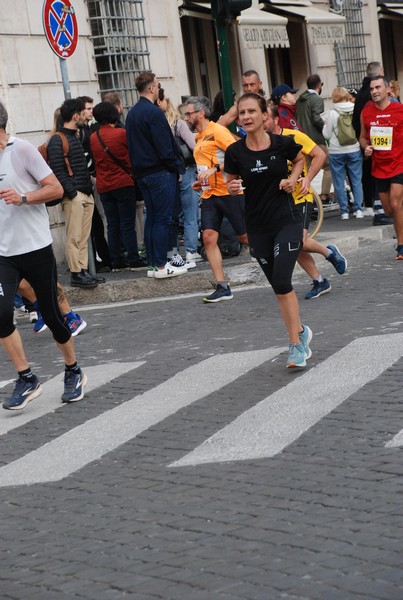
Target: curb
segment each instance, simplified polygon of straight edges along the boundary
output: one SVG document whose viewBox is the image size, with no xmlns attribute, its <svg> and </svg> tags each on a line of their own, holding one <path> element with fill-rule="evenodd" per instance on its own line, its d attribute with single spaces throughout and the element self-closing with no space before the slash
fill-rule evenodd
<svg viewBox="0 0 403 600">
<path fill-rule="evenodd" d="M 91 290 L 86 290 L 72 287 L 66 283 L 64 287 L 70 303 L 74 306 L 78 306 L 150 299 L 193 293 L 198 293 L 202 294 L 208 292 L 211 286 L 212 275 L 208 263 L 198 263 L 198 267 L 185 275 L 158 281 L 146 277 L 146 269 L 140 269 L 134 273 L 127 274 L 127 278 L 108 281 Z M 358 231 L 351 231 L 347 234 L 338 232 L 319 233 L 316 239 L 325 245 L 329 243 L 336 243 L 344 254 L 370 244 L 385 242 L 393 240 L 394 230 L 392 224 Z M 223 260 L 226 277 L 231 283 L 232 287 L 255 284 L 268 284 L 266 279 L 257 263 L 251 261 L 249 257 L 242 256 Z M 297 264 L 295 272 L 297 276 L 303 272 Z"/>
</svg>

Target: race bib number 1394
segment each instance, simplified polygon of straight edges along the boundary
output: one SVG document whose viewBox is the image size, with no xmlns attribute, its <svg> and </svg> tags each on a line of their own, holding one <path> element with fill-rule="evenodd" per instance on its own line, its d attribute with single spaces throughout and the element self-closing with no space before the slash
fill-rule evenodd
<svg viewBox="0 0 403 600">
<path fill-rule="evenodd" d="M 393 127 L 384 127 L 372 126 L 370 130 L 370 136 L 371 144 L 375 150 L 388 151 L 392 149 L 392 145 Z"/>
</svg>

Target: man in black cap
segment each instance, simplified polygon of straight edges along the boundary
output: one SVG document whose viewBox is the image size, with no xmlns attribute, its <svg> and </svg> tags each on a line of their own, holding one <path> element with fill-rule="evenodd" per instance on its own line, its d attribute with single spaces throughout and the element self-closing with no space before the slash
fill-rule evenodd
<svg viewBox="0 0 403 600">
<path fill-rule="evenodd" d="M 298 88 L 292 88 L 286 84 L 279 84 L 272 90 L 271 99 L 274 104 L 278 106 L 279 118 L 279 127 L 284 128 L 298 130 L 302 130 L 302 128 L 299 124 L 296 118 L 296 93 L 298 92 Z"/>
</svg>

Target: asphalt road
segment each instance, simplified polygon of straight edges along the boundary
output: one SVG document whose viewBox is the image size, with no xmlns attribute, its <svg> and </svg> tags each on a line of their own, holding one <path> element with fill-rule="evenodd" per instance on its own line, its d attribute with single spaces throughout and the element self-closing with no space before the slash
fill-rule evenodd
<svg viewBox="0 0 403 600">
<path fill-rule="evenodd" d="M 88 394 L 81 403 L 61 406 L 63 366 L 48 331 L 34 337 L 25 318 L 18 322 L 33 367 L 44 385 L 44 393 L 20 414 L 0 413 L 0 478 L 1 524 L 0 596 L 4 600 L 111 600 L 128 597 L 137 600 L 275 600 L 283 598 L 297 600 L 400 600 L 403 596 L 402 442 L 403 320 L 401 294 L 403 264 L 397 262 L 391 241 L 364 246 L 349 255 L 349 272 L 339 277 L 325 260 L 320 263 L 333 285 L 332 293 L 315 300 L 302 300 L 310 281 L 299 275 L 295 282 L 303 319 L 314 331 L 309 368 L 296 372 L 285 369 L 287 338 L 270 288 L 237 289 L 231 302 L 203 306 L 199 295 L 131 304 L 80 309 L 89 326 L 76 340 L 79 358 L 89 377 Z M 12 386 L 13 370 L 1 353 L 0 400 Z"/>
</svg>

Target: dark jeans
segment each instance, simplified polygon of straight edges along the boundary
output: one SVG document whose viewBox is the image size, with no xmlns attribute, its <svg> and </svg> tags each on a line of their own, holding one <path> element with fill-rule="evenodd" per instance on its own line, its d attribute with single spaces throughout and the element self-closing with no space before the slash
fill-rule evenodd
<svg viewBox="0 0 403 600">
<path fill-rule="evenodd" d="M 148 265 L 160 267 L 166 265 L 170 230 L 172 219 L 177 180 L 177 174 L 166 171 L 161 171 L 138 179 L 138 184 L 144 200 L 146 209 L 146 214 L 144 232 L 144 238 L 146 249 Z"/>
<path fill-rule="evenodd" d="M 174 247 L 178 248 L 179 221 L 180 219 L 180 192 L 179 181 L 177 181 L 173 206 L 173 212 L 168 241 L 168 251 L 172 251 Z"/>
<path fill-rule="evenodd" d="M 135 192 L 135 188 L 131 186 L 117 189 L 109 192 L 101 193 L 100 198 L 105 211 L 107 222 L 107 226 L 109 251 L 112 267 L 117 267 L 123 262 L 122 245 L 127 253 L 129 265 L 139 259 L 137 237 L 135 227 L 136 201 Z"/>
</svg>

